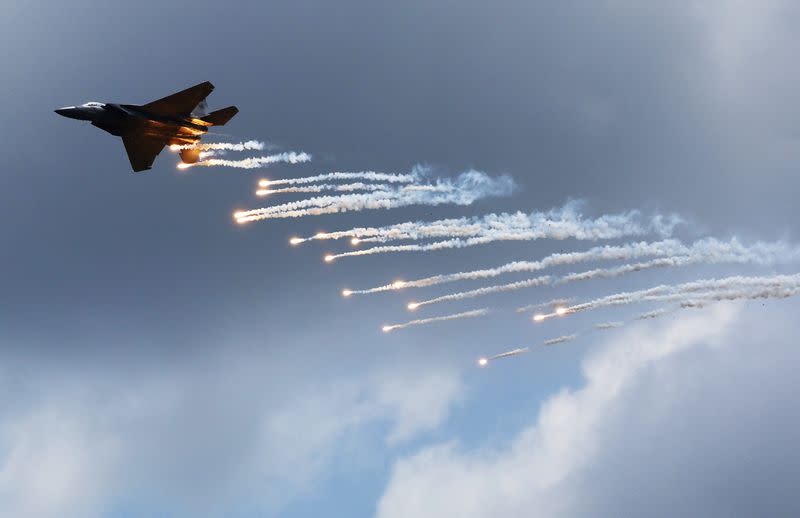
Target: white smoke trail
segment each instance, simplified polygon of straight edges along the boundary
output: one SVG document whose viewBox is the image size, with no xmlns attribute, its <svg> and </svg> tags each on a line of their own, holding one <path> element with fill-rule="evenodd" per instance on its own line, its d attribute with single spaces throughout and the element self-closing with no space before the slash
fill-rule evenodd
<svg viewBox="0 0 800 518">
<path fill-rule="evenodd" d="M 283 163 L 296 164 L 310 161 L 312 157 L 310 154 L 303 152 L 298 153 L 293 151 L 258 157 L 252 157 L 239 160 L 229 160 L 212 158 L 207 160 L 200 161 L 193 164 L 179 164 L 183 166 L 202 166 L 207 167 L 220 166 L 244 169 L 253 169 L 277 163 Z"/>
<path fill-rule="evenodd" d="M 516 313 L 523 313 L 531 310 L 544 308 L 549 307 L 554 308 L 566 306 L 575 300 L 574 298 L 562 298 L 560 299 L 555 299 L 548 302 L 534 304 L 530 304 L 516 309 Z"/>
<path fill-rule="evenodd" d="M 594 328 L 598 330 L 606 330 L 619 328 L 624 326 L 624 322 L 612 321 L 613 322 L 608 322 L 595 324 Z"/>
<path fill-rule="evenodd" d="M 651 232 L 666 236 L 670 234 L 675 225 L 681 222 L 677 216 L 655 216 L 647 223 L 642 223 L 638 210 L 619 214 L 602 216 L 593 220 L 586 220 L 579 211 L 584 202 L 577 200 L 569 200 L 563 207 L 544 212 L 538 212 L 527 214 L 521 212 L 513 213 L 490 214 L 478 217 L 451 219 L 428 222 L 408 222 L 377 228 L 358 228 L 325 234 L 318 239 L 337 239 L 345 237 L 359 237 L 365 242 L 386 242 L 398 240 L 417 240 L 447 237 L 460 238 L 479 237 L 492 234 L 504 234 L 533 233 L 540 236 L 558 239 L 574 238 L 585 240 L 606 239 L 645 234 Z"/>
<path fill-rule="evenodd" d="M 478 365 L 482 367 L 486 366 L 491 361 L 527 353 L 530 351 L 529 347 L 522 347 L 524 348 L 519 348 L 487 357 L 481 357 L 478 361 Z"/>
<path fill-rule="evenodd" d="M 646 262 L 622 265 L 616 268 L 604 269 L 598 269 L 567 275 L 557 282 L 564 283 L 597 278 L 605 278 L 616 277 L 630 273 L 654 268 L 677 267 L 698 264 L 717 264 L 724 263 L 769 265 L 779 262 L 787 262 L 796 261 L 800 256 L 800 248 L 790 246 L 783 242 L 768 243 L 758 242 L 749 246 L 744 245 L 734 238 L 726 242 L 713 238 L 708 238 L 696 242 L 687 248 L 679 255 L 657 259 Z"/>
<path fill-rule="evenodd" d="M 297 185 L 310 184 L 329 181 L 338 181 L 363 180 L 373 182 L 402 183 L 410 183 L 420 180 L 420 173 L 412 171 L 410 174 L 402 174 L 386 173 L 370 171 L 362 171 L 360 172 L 336 172 L 328 173 L 307 177 L 294 178 L 271 180 L 263 179 L 258 182 L 260 187 L 268 187 L 278 185 Z"/>
<path fill-rule="evenodd" d="M 250 141 L 235 143 L 204 143 L 184 145 L 173 145 L 169 147 L 172 150 L 197 149 L 203 151 L 215 150 L 230 151 L 237 151 L 239 152 L 247 150 L 263 150 L 267 145 L 266 143 L 254 140 L 248 140 Z"/>
<path fill-rule="evenodd" d="M 375 194 L 371 196 L 364 194 L 360 194 L 348 196 L 320 196 L 259 209 L 247 211 L 248 215 L 241 217 L 251 218 L 256 215 L 263 216 L 256 219 L 267 219 L 266 214 L 287 213 L 292 213 L 292 216 L 282 215 L 278 217 L 297 217 L 310 214 L 298 214 L 310 207 L 315 207 L 322 211 L 341 212 L 333 209 L 344 204 L 356 204 L 365 198 L 376 198 L 402 197 L 406 193 L 418 193 L 449 192 L 453 190 L 453 186 L 449 182 L 445 182 L 440 185 L 408 185 L 400 187 L 396 187 L 385 184 L 375 184 L 359 182 L 348 184 L 319 184 L 305 185 L 275 189 L 259 189 L 255 195 L 262 196 L 277 193 L 308 192 L 312 193 L 330 191 L 346 192 L 367 191 Z"/>
<path fill-rule="evenodd" d="M 408 185 L 401 188 L 402 191 L 411 192 L 419 191 L 434 192 L 447 192 L 453 189 L 448 185 Z"/>
<path fill-rule="evenodd" d="M 524 241 L 542 239 L 568 239 L 589 240 L 612 239 L 655 233 L 664 237 L 668 236 L 681 221 L 677 216 L 655 216 L 643 222 L 638 210 L 612 215 L 605 215 L 595 219 L 585 219 L 578 210 L 580 202 L 570 201 L 561 208 L 542 213 L 524 214 L 492 214 L 478 218 L 463 218 L 454 225 L 444 225 L 440 222 L 407 224 L 409 230 L 404 232 L 391 227 L 378 228 L 375 234 L 359 240 L 390 241 L 401 239 L 411 239 L 415 240 L 448 236 L 458 236 L 452 239 L 432 243 L 379 246 L 361 250 L 335 254 L 332 259 L 347 257 L 409 251 L 427 251 L 474 246 L 499 241 Z M 330 236 L 344 237 L 354 234 L 353 230 L 324 234 Z"/>
<path fill-rule="evenodd" d="M 492 177 L 480 171 L 470 170 L 459 175 L 454 179 L 436 179 L 434 190 L 420 190 L 406 191 L 401 188 L 364 194 L 351 194 L 335 196 L 324 196 L 253 210 L 238 212 L 234 215 L 240 224 L 264 219 L 290 218 L 373 209 L 389 209 L 414 205 L 424 205 L 433 206 L 443 204 L 468 205 L 481 198 L 492 196 L 502 196 L 510 194 L 514 186 L 513 180 L 507 175 Z"/>
<path fill-rule="evenodd" d="M 547 276 L 449 294 L 409 304 L 409 309 L 437 303 L 472 298 L 494 293 L 507 292 L 554 283 L 558 284 L 602 278 L 618 277 L 630 273 L 656 268 L 679 267 L 698 264 L 734 263 L 739 264 L 750 263 L 765 265 L 800 259 L 800 248 L 790 246 L 783 242 L 771 243 L 758 242 L 751 246 L 745 246 L 735 238 L 725 242 L 712 238 L 697 241 L 689 247 L 677 244 L 671 248 L 681 248 L 685 255 L 660 258 L 645 262 L 623 265 L 612 268 L 603 268 L 569 274 L 554 281 Z M 644 247 L 638 248 L 618 247 L 631 254 L 643 250 L 648 252 L 660 249 Z M 671 247 L 663 247 L 664 251 Z"/>
<path fill-rule="evenodd" d="M 305 238 L 297 238 L 302 242 L 316 240 L 336 240 L 344 238 L 350 238 L 355 239 L 359 242 L 366 240 L 373 236 L 386 232 L 391 233 L 396 232 L 400 234 L 411 231 L 409 230 L 419 223 L 412 222 L 393 225 L 390 227 L 360 227 L 344 231 L 330 232 L 324 232 Z M 463 219 L 449 219 L 427 224 L 434 228 L 439 228 L 443 229 L 441 235 L 447 235 L 463 221 Z M 390 228 L 393 230 L 385 230 Z"/>
<path fill-rule="evenodd" d="M 223 155 L 227 152 L 223 151 L 210 150 L 208 151 L 201 151 L 199 154 L 199 160 L 205 160 L 209 158 Z"/>
<path fill-rule="evenodd" d="M 522 354 L 529 352 L 529 347 L 525 347 L 523 348 L 519 348 L 505 352 L 493 355 L 487 358 L 489 360 L 493 360 L 517 355 Z"/>
<path fill-rule="evenodd" d="M 574 334 L 572 335 L 566 335 L 544 341 L 542 345 L 549 346 L 569 342 L 574 341 L 578 336 Z"/>
<path fill-rule="evenodd" d="M 329 191 L 340 192 L 369 191 L 379 191 L 392 189 L 388 184 L 378 184 L 358 182 L 346 184 L 322 184 L 288 187 L 273 189 L 260 189 L 255 192 L 256 196 L 265 196 L 273 194 L 294 193 L 317 193 Z"/>
<path fill-rule="evenodd" d="M 502 285 L 491 286 L 472 290 L 445 295 L 430 299 L 417 302 L 412 302 L 408 304 L 408 309 L 413 310 L 423 306 L 450 301 L 460 300 L 477 297 L 494 293 L 510 291 L 527 288 L 551 284 L 553 279 L 549 276 L 543 276 L 535 278 Z"/>
<path fill-rule="evenodd" d="M 423 325 L 431 323 L 484 316 L 489 313 L 489 308 L 483 308 L 450 315 L 441 316 L 415 320 L 400 324 L 386 325 L 382 328 L 383 332 L 387 333 L 395 330 L 413 326 Z"/>
<path fill-rule="evenodd" d="M 477 280 L 495 277 L 509 273 L 540 271 L 552 267 L 594 261 L 627 260 L 649 256 L 673 255 L 686 252 L 688 248 L 677 240 L 669 239 L 656 242 L 639 242 L 626 244 L 618 246 L 600 246 L 581 252 L 555 253 L 537 261 L 515 261 L 497 267 L 449 274 L 442 274 L 405 282 L 400 285 L 394 283 L 363 290 L 353 290 L 352 294 L 369 294 L 379 292 L 409 288 L 425 287 L 464 280 Z"/>
<path fill-rule="evenodd" d="M 320 174 L 308 177 L 292 178 L 288 178 L 273 180 L 263 179 L 259 181 L 259 186 L 266 187 L 277 185 L 300 185 L 331 181 L 342 181 L 361 180 L 373 182 L 400 183 L 410 183 L 419 180 L 419 176 L 415 173 L 405 174 L 386 173 L 371 171 L 360 171 L 358 172 L 335 172 Z"/>
<path fill-rule="evenodd" d="M 670 313 L 674 312 L 676 308 L 661 308 L 655 310 L 642 313 L 636 316 L 633 320 L 642 320 L 655 319 Z"/>
<path fill-rule="evenodd" d="M 404 189 L 385 185 L 385 189 L 379 189 L 369 193 L 362 193 L 343 195 L 334 195 L 318 196 L 268 207 L 247 211 L 240 217 L 261 219 L 293 217 L 298 217 L 351 210 L 362 210 L 362 204 L 375 204 L 375 207 L 369 206 L 363 208 L 392 208 L 390 207 L 377 207 L 382 203 L 392 203 L 403 196 Z M 320 211 L 315 213 L 311 211 Z"/>
<path fill-rule="evenodd" d="M 606 307 L 647 302 L 669 302 L 701 304 L 727 300 L 774 298 L 786 298 L 800 294 L 800 273 L 791 275 L 777 275 L 769 277 L 750 277 L 736 276 L 724 278 L 695 281 L 678 285 L 663 285 L 648 289 L 630 292 L 623 292 L 596 299 L 585 303 L 570 306 L 554 313 L 534 315 L 534 321 L 540 321 L 557 316 L 593 310 Z"/>
</svg>

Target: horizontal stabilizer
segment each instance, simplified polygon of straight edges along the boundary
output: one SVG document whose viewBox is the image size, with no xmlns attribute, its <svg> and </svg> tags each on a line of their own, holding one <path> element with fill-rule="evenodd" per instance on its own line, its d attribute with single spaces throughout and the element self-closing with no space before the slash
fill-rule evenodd
<svg viewBox="0 0 800 518">
<path fill-rule="evenodd" d="M 239 112 L 238 108 L 234 106 L 229 107 L 214 111 L 200 119 L 215 126 L 220 126 L 224 125 L 234 116 Z"/>
</svg>

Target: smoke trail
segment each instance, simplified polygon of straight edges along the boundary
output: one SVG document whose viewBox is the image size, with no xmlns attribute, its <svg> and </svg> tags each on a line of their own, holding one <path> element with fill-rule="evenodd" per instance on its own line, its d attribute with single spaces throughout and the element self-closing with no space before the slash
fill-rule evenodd
<svg viewBox="0 0 800 518">
<path fill-rule="evenodd" d="M 414 205 L 424 205 L 433 206 L 443 204 L 468 205 L 481 198 L 492 196 L 501 196 L 510 194 L 514 186 L 513 180 L 507 175 L 492 177 L 480 171 L 470 170 L 459 175 L 454 179 L 436 179 L 434 190 L 420 190 L 406 191 L 401 188 L 364 194 L 351 194 L 336 196 L 323 196 L 280 205 L 235 213 L 235 218 L 241 223 L 265 219 L 290 218 L 373 209 L 389 209 Z"/>
<path fill-rule="evenodd" d="M 493 360 L 517 355 L 522 354 L 529 352 L 529 347 L 525 347 L 523 348 L 519 348 L 509 351 L 497 354 L 489 357 L 488 360 Z"/>
<path fill-rule="evenodd" d="M 642 320 L 655 319 L 670 313 L 674 312 L 676 308 L 661 308 L 655 310 L 642 313 L 636 316 L 633 320 Z"/>
<path fill-rule="evenodd" d="M 330 232 L 324 232 L 305 238 L 297 238 L 302 242 L 314 240 L 336 240 L 344 238 L 351 238 L 355 239 L 359 242 L 366 240 L 373 236 L 386 232 L 390 234 L 395 233 L 401 234 L 407 232 L 420 223 L 410 222 L 393 225 L 390 227 L 360 227 L 344 231 Z M 440 228 L 445 229 L 441 235 L 445 235 L 450 232 L 460 224 L 464 219 L 448 219 L 428 224 L 433 228 Z"/>
<path fill-rule="evenodd" d="M 410 183 L 420 180 L 420 174 L 413 171 L 409 174 L 401 174 L 385 173 L 370 171 L 363 171 L 361 172 L 336 172 L 328 173 L 307 177 L 284 179 L 272 180 L 263 179 L 258 182 L 260 187 L 268 187 L 278 185 L 295 185 L 310 184 L 327 181 L 352 180 L 362 180 L 374 182 L 401 183 Z"/>
<path fill-rule="evenodd" d="M 685 255 L 659 258 L 646 262 L 627 264 L 612 268 L 603 268 L 568 274 L 553 282 L 558 284 L 602 278 L 618 277 L 630 273 L 656 268 L 679 267 L 698 264 L 736 263 L 740 264 L 751 263 L 766 265 L 781 261 L 788 261 L 800 258 L 800 249 L 781 242 L 775 243 L 758 242 L 751 246 L 744 246 L 735 238 L 725 242 L 710 238 L 697 241 L 692 246 L 675 245 L 670 248 L 681 248 Z M 477 297 L 492 293 L 507 292 L 552 283 L 550 276 L 544 276 L 531 279 L 449 294 L 410 304 L 409 309 L 436 303 Z M 671 247 L 643 247 L 637 248 L 618 247 L 623 251 L 631 254 L 643 251 L 649 253 Z"/>
<path fill-rule="evenodd" d="M 497 234 L 536 233 L 542 237 L 558 239 L 574 238 L 586 240 L 606 239 L 645 234 L 651 232 L 666 236 L 670 234 L 675 225 L 682 221 L 676 216 L 655 216 L 648 222 L 642 224 L 639 212 L 634 211 L 613 215 L 607 215 L 591 220 L 584 219 L 579 210 L 584 203 L 579 200 L 569 200 L 563 207 L 530 214 L 520 212 L 512 213 L 490 214 L 479 217 L 462 218 L 427 222 L 407 222 L 384 227 L 364 229 L 359 228 L 327 234 L 324 239 L 338 239 L 344 237 L 360 237 L 366 242 L 386 242 L 398 240 L 416 240 L 449 237 L 463 238 L 484 236 L 488 234 Z"/>
<path fill-rule="evenodd" d="M 197 149 L 203 151 L 215 150 L 230 151 L 237 151 L 239 152 L 247 150 L 263 150 L 267 145 L 266 143 L 254 140 L 249 140 L 249 141 L 237 143 L 204 143 L 184 145 L 173 145 L 169 147 L 172 150 Z"/>
<path fill-rule="evenodd" d="M 366 294 L 408 288 L 426 287 L 464 280 L 476 280 L 490 278 L 509 273 L 540 271 L 552 267 L 594 261 L 626 260 L 648 256 L 654 256 L 673 255 L 687 251 L 687 247 L 677 240 L 669 239 L 656 242 L 639 242 L 615 246 L 600 246 L 582 252 L 556 253 L 537 261 L 515 261 L 493 268 L 468 271 L 449 274 L 442 274 L 405 282 L 399 286 L 394 283 L 363 290 L 354 290 L 352 294 Z"/>
<path fill-rule="evenodd" d="M 594 328 L 598 330 L 606 330 L 619 328 L 624 326 L 624 322 L 612 321 L 613 322 L 608 322 L 595 324 Z"/>
<path fill-rule="evenodd" d="M 491 361 L 527 353 L 530 350 L 528 346 L 523 348 L 519 348 L 487 357 L 481 357 L 478 361 L 478 365 L 482 367 L 487 365 Z"/>
<path fill-rule="evenodd" d="M 361 210 L 365 208 L 390 208 L 414 204 L 438 205 L 442 203 L 469 204 L 477 199 L 487 196 L 510 194 L 514 182 L 507 176 L 492 178 L 484 173 L 472 170 L 461 174 L 455 180 L 447 179 L 438 179 L 434 185 L 420 186 L 410 191 L 405 187 L 395 188 L 370 195 L 323 196 L 281 205 L 248 211 L 248 217 L 265 214 L 286 213 L 285 217 L 296 217 L 317 214 L 313 211 L 302 211 L 308 207 L 328 208 L 322 213 Z M 443 192 L 442 196 L 436 195 Z"/>
<path fill-rule="evenodd" d="M 203 166 L 207 167 L 216 166 L 221 166 L 244 169 L 253 169 L 276 163 L 285 163 L 296 164 L 310 161 L 312 157 L 310 154 L 303 152 L 285 152 L 276 154 L 258 157 L 252 157 L 239 160 L 229 160 L 212 158 L 208 160 L 200 161 L 194 164 L 179 164 L 183 166 Z"/>
<path fill-rule="evenodd" d="M 797 260 L 800 256 L 800 248 L 792 247 L 782 242 L 770 243 L 758 242 L 750 246 L 743 245 L 735 238 L 725 242 L 712 238 L 699 240 L 686 249 L 682 255 L 657 259 L 646 262 L 623 265 L 616 268 L 604 269 L 597 269 L 579 273 L 572 273 L 560 279 L 557 283 L 562 283 L 599 278 L 615 277 L 652 268 L 676 267 L 699 264 L 739 263 L 737 264 L 751 263 L 761 265 L 769 265 L 778 262 L 787 262 Z"/>
<path fill-rule="evenodd" d="M 199 160 L 205 160 L 212 157 L 221 156 L 225 154 L 226 153 L 225 151 L 209 150 L 207 151 L 200 151 L 199 154 Z"/>
<path fill-rule="evenodd" d="M 555 299 L 548 302 L 534 304 L 530 304 L 516 309 L 516 313 L 521 313 L 529 311 L 535 309 L 540 309 L 546 307 L 562 307 L 567 305 L 575 300 L 574 298 L 563 298 L 559 299 Z"/>
<path fill-rule="evenodd" d="M 656 301 L 699 304 L 730 300 L 777 298 L 786 298 L 800 294 L 800 273 L 791 275 L 777 275 L 770 277 L 751 277 L 735 276 L 726 278 L 695 281 L 678 285 L 661 285 L 650 289 L 619 293 L 600 298 L 584 303 L 570 306 L 554 313 L 534 315 L 534 321 L 540 321 L 557 316 L 593 310 L 606 307 Z"/>
<path fill-rule="evenodd" d="M 384 191 L 392 188 L 387 184 L 378 184 L 358 182 L 346 184 L 321 184 L 289 187 L 273 189 L 260 189 L 255 192 L 256 196 L 265 196 L 273 194 L 294 193 L 317 193 L 329 191 L 342 192 L 365 191 Z"/>
<path fill-rule="evenodd" d="M 437 185 L 408 185 L 401 188 L 402 191 L 411 192 L 417 191 L 436 192 L 438 191 L 443 192 L 447 192 L 453 189 L 448 185 L 441 186 Z"/>
<path fill-rule="evenodd" d="M 437 322 L 484 316 L 489 313 L 489 308 L 483 308 L 450 315 L 441 316 L 415 320 L 400 324 L 386 325 L 382 328 L 383 332 L 387 333 L 395 330 L 413 326 L 423 325 Z"/>
<path fill-rule="evenodd" d="M 572 334 L 574 335 L 566 335 L 551 339 L 544 341 L 543 345 L 547 346 L 570 342 L 576 339 L 578 335 Z"/>
<path fill-rule="evenodd" d="M 455 225 L 442 225 L 441 222 L 409 224 L 410 231 L 403 232 L 391 227 L 380 228 L 369 239 L 382 242 L 403 239 L 422 239 L 449 236 L 458 236 L 452 239 L 425 244 L 387 245 L 333 255 L 334 259 L 346 257 L 408 251 L 427 251 L 474 246 L 499 241 L 523 241 L 549 238 L 562 240 L 569 238 L 584 240 L 612 239 L 653 233 L 666 237 L 681 220 L 675 215 L 666 217 L 658 215 L 642 222 L 640 213 L 636 211 L 604 216 L 594 219 L 586 219 L 577 211 L 581 203 L 572 200 L 561 208 L 542 213 L 524 214 L 492 214 L 478 218 L 464 218 Z M 342 237 L 352 234 L 353 230 L 327 234 Z"/>
<path fill-rule="evenodd" d="M 548 275 L 507 284 L 480 288 L 468 291 L 450 294 L 418 302 L 413 302 L 408 304 L 408 309 L 413 310 L 423 306 L 449 301 L 462 300 L 468 298 L 472 298 L 489 294 L 545 285 L 552 284 L 552 279 Z"/>
<path fill-rule="evenodd" d="M 297 217 L 312 215 L 311 211 L 320 211 L 319 214 L 323 214 L 328 210 L 338 212 L 340 207 L 344 207 L 344 211 L 349 210 L 360 210 L 361 205 L 367 203 L 373 203 L 377 205 L 383 203 L 392 203 L 403 195 L 402 189 L 387 186 L 387 188 L 369 193 L 363 193 L 343 195 L 336 195 L 318 196 L 268 207 L 246 211 L 245 215 L 240 217 L 264 219 L 274 218 Z"/>
</svg>

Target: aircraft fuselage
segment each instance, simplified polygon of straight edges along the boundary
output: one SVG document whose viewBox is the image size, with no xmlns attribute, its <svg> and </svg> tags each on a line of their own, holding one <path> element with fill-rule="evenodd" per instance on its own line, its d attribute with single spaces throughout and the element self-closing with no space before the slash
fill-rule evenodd
<svg viewBox="0 0 800 518">
<path fill-rule="evenodd" d="M 151 113 L 140 106 L 110 103 L 89 102 L 83 105 L 65 107 L 55 110 L 57 114 L 73 119 L 90 121 L 93 125 L 116 136 L 122 136 L 132 131 L 143 131 L 145 135 L 162 137 L 172 145 L 192 144 L 199 140 L 202 135 L 207 133 L 209 124 L 199 119 L 191 118 L 165 116 Z"/>
</svg>

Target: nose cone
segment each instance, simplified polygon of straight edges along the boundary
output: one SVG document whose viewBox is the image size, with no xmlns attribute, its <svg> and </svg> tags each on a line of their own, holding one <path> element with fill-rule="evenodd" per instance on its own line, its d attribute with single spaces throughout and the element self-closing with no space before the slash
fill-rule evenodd
<svg viewBox="0 0 800 518">
<path fill-rule="evenodd" d="M 64 107 L 59 109 L 54 110 L 57 114 L 68 118 L 79 119 L 80 117 L 80 110 L 73 106 Z"/>
</svg>

